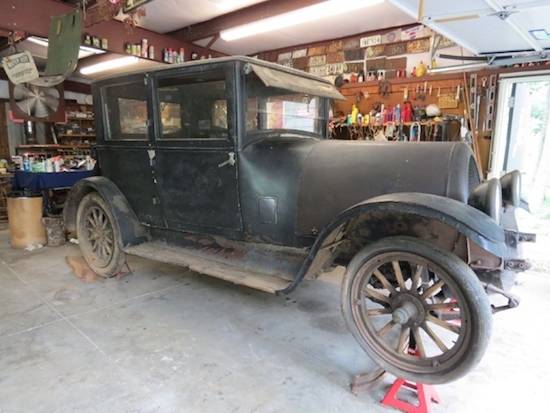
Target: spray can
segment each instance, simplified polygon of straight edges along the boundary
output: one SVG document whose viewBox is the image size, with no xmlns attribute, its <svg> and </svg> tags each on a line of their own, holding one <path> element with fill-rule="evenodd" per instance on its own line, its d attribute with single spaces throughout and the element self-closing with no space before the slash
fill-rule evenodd
<svg viewBox="0 0 550 413">
<path fill-rule="evenodd" d="M 148 40 L 145 38 L 143 38 L 141 44 L 141 57 L 147 58 L 148 56 Z"/>
<path fill-rule="evenodd" d="M 29 172 L 31 169 L 30 159 L 29 159 L 28 155 L 24 155 L 23 162 L 23 170 L 27 172 Z"/>
</svg>

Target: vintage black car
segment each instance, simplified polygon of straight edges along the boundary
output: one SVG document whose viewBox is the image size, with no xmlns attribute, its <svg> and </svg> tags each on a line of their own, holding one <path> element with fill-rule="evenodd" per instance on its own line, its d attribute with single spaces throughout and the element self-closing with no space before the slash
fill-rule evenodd
<svg viewBox="0 0 550 413">
<path fill-rule="evenodd" d="M 342 290 L 342 310 L 349 329 L 370 357 L 390 373 L 423 383 L 443 383 L 459 378 L 478 363 L 488 344 L 494 311 L 515 306 L 518 300 L 502 289 L 508 274 L 526 269 L 519 252 L 520 242 L 529 236 L 518 231 L 514 216 L 520 204 L 519 172 L 481 183 L 473 153 L 465 143 L 377 143 L 328 140 L 327 121 L 331 100 L 343 98 L 329 82 L 306 73 L 249 58 L 233 57 L 196 62 L 109 78 L 93 84 L 98 140 L 96 149 L 101 175 L 80 181 L 70 192 L 64 211 L 66 228 L 77 234 L 82 253 L 93 271 L 108 278 L 122 271 L 127 253 L 179 265 L 225 280 L 275 294 L 289 294 L 305 279 L 312 279 L 337 265 L 346 267 Z M 507 300 L 499 307 L 490 305 L 488 293 L 498 293 Z M 411 355 L 408 348 L 415 347 L 417 355 Z"/>
</svg>

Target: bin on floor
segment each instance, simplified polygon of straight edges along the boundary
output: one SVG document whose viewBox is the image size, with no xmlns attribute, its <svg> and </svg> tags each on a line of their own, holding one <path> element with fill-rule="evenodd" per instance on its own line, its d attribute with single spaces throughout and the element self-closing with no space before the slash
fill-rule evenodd
<svg viewBox="0 0 550 413">
<path fill-rule="evenodd" d="M 8 217 L 10 237 L 10 243 L 13 248 L 26 248 L 34 245 L 45 245 L 47 240 L 46 235 L 46 231 L 42 221 L 43 201 L 41 196 L 35 197 L 9 197 L 7 201 Z"/>
<path fill-rule="evenodd" d="M 64 245 L 66 240 L 65 235 L 63 219 L 62 217 L 44 217 L 42 220 L 43 224 L 45 225 L 47 237 L 47 245 L 51 247 L 55 247 L 59 246 Z"/>
</svg>

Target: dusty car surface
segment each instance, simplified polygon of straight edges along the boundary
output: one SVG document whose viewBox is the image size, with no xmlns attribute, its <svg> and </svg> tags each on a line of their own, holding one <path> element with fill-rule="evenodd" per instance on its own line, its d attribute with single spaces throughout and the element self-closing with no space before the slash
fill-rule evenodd
<svg viewBox="0 0 550 413">
<path fill-rule="evenodd" d="M 342 290 L 342 310 L 349 329 L 368 355 L 386 370 L 398 376 L 424 383 L 444 383 L 461 377 L 479 362 L 489 342 L 493 312 L 517 305 L 517 300 L 503 289 L 510 274 L 527 268 L 520 254 L 520 242 L 532 237 L 519 231 L 514 216 L 520 204 L 519 172 L 513 172 L 500 179 L 481 182 L 471 149 L 464 143 L 370 143 L 327 140 L 327 120 L 331 99 L 343 98 L 329 82 L 302 72 L 244 57 L 234 57 L 189 63 L 165 69 L 114 77 L 94 83 L 93 90 L 98 136 L 97 153 L 101 175 L 81 181 L 71 190 L 64 212 L 66 227 L 78 235 L 81 251 L 92 269 L 106 278 L 121 272 L 127 253 L 184 266 L 199 272 L 270 293 L 289 294 L 305 279 L 312 279 L 338 264 L 346 267 Z M 507 298 L 501 306 L 491 305 L 488 292 Z M 417 349 L 417 356 L 408 353 L 410 347 Z"/>
</svg>

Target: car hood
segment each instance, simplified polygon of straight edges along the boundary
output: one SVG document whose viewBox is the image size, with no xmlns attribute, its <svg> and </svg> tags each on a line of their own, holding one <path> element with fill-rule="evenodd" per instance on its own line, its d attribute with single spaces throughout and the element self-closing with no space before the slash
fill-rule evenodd
<svg viewBox="0 0 550 413">
<path fill-rule="evenodd" d="M 305 161 L 299 188 L 297 216 L 297 230 L 299 235 L 313 235 L 346 209 L 360 202 L 379 195 L 402 192 L 418 192 L 446 196 L 466 203 L 470 193 L 480 182 L 473 154 L 467 145 L 463 143 L 432 142 L 428 143 L 390 142 L 367 142 L 326 140 L 316 144 Z"/>
</svg>

